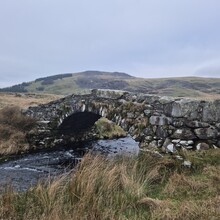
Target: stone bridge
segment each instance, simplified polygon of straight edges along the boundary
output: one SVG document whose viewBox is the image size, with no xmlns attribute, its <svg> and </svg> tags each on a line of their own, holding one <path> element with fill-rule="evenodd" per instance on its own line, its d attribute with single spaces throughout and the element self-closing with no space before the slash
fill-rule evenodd
<svg viewBox="0 0 220 220">
<path fill-rule="evenodd" d="M 89 128 L 101 117 L 105 117 L 119 125 L 132 136 L 135 140 L 139 141 L 141 147 L 154 148 L 158 147 L 166 151 L 174 151 L 179 148 L 195 149 L 211 147 L 220 147 L 220 100 L 210 101 L 192 99 L 165 97 L 158 97 L 158 96 L 106 90 L 93 90 L 91 94 L 83 95 L 71 95 L 61 99 L 40 106 L 32 107 L 26 110 L 26 114 L 37 119 L 38 123 L 38 130 L 37 135 L 31 137 L 33 143 L 36 145 L 49 147 L 63 141 L 65 136 L 71 137 L 70 140 L 77 140 L 78 134 L 82 133 Z"/>
</svg>

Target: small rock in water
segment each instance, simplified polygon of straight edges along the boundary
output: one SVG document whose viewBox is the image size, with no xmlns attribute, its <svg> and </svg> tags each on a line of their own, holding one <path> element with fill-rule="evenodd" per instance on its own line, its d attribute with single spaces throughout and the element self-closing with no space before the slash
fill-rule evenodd
<svg viewBox="0 0 220 220">
<path fill-rule="evenodd" d="M 20 168 L 20 165 L 15 165 L 15 168 Z"/>
</svg>

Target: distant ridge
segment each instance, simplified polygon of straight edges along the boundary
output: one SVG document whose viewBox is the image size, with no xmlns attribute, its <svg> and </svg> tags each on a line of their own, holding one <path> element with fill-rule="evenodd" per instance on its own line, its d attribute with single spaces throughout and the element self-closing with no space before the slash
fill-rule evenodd
<svg viewBox="0 0 220 220">
<path fill-rule="evenodd" d="M 53 94 L 66 95 L 74 93 L 82 94 L 87 92 L 92 89 L 113 89 L 129 91 L 134 92 L 140 92 L 144 93 L 161 95 L 183 97 L 185 96 L 190 97 L 199 97 L 220 96 L 220 78 L 212 78 L 190 77 L 180 77 L 158 78 L 152 79 L 138 78 L 130 75 L 126 73 L 118 72 L 110 72 L 90 70 L 88 71 L 74 73 L 56 74 L 56 75 L 38 78 L 31 82 L 24 82 L 20 84 L 5 88 L 1 89 L 0 88 L 0 92 L 19 92 L 23 93 L 27 92 L 36 93 L 49 93 Z"/>
<path fill-rule="evenodd" d="M 120 72 L 106 72 L 91 70 L 87 70 L 89 71 L 86 71 L 78 73 L 72 73 L 75 75 L 80 74 L 78 75 L 85 76 L 91 76 L 89 77 L 94 76 L 92 77 L 97 76 L 111 75 L 112 77 L 127 78 L 132 78 L 134 77 L 126 73 Z"/>
</svg>

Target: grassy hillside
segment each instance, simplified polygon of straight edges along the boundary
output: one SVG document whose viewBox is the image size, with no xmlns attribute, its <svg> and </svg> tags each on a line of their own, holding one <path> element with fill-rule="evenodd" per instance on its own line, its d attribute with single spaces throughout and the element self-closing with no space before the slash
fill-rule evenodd
<svg viewBox="0 0 220 220">
<path fill-rule="evenodd" d="M 96 71 L 88 71 L 84 72 L 71 74 L 63 74 L 57 75 L 36 79 L 35 81 L 29 82 L 24 83 L 10 87 L 2 89 L 0 91 L 5 92 L 21 92 L 42 93 L 46 93 L 62 95 L 66 95 L 74 93 L 82 94 L 87 92 L 91 89 L 116 89 L 129 91 L 136 92 L 140 92 L 152 94 L 185 97 L 183 96 L 191 97 L 216 98 L 220 98 L 220 78 L 210 78 L 188 77 L 166 78 L 149 79 L 141 78 L 134 77 L 124 73 L 114 72 L 113 73 Z"/>
</svg>

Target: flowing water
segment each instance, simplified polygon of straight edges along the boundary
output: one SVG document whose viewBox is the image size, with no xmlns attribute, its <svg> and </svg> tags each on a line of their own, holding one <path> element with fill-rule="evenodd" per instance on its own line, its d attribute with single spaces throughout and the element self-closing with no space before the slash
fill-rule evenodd
<svg viewBox="0 0 220 220">
<path fill-rule="evenodd" d="M 26 154 L 11 158 L 5 161 L 0 164 L 0 190 L 4 189 L 6 184 L 10 184 L 15 190 L 19 191 L 23 191 L 27 189 L 32 186 L 36 185 L 39 180 L 43 181 L 49 178 L 52 178 L 61 174 L 69 172 L 82 158 L 85 153 L 90 151 L 95 153 L 107 155 L 105 156 L 110 157 L 117 155 L 137 155 L 139 151 L 138 142 L 136 142 L 130 137 L 121 138 L 110 140 L 101 140 L 85 143 L 75 146 L 70 146 L 60 149 L 60 148 L 55 150 L 35 152 L 35 153 Z"/>
</svg>

